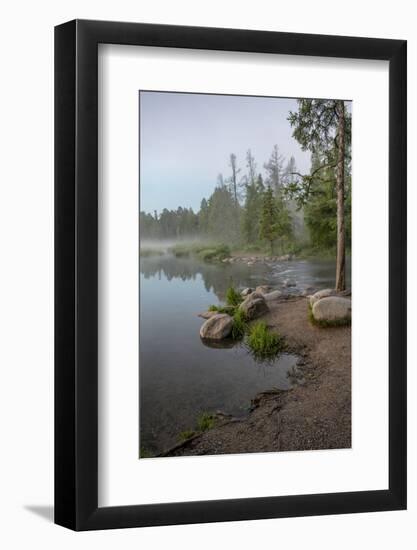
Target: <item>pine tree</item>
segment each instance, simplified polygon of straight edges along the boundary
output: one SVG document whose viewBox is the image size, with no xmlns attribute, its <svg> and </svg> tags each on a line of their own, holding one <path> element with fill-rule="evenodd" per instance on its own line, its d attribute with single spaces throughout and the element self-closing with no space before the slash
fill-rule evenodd
<svg viewBox="0 0 417 550">
<path fill-rule="evenodd" d="M 270 158 L 268 162 L 263 165 L 267 173 L 267 184 L 272 187 L 273 191 L 277 194 L 283 185 L 283 180 L 284 172 L 283 167 L 284 157 L 279 153 L 279 149 L 277 145 L 274 145 Z"/>
<path fill-rule="evenodd" d="M 335 175 L 336 211 L 336 277 L 335 288 L 340 291 L 345 289 L 345 263 L 346 241 L 345 216 L 345 171 L 349 155 L 351 118 L 346 109 L 344 102 L 340 100 L 327 100 L 299 99 L 298 103 L 299 107 L 298 112 L 290 112 L 288 119 L 294 128 L 293 136 L 301 145 L 304 150 L 309 150 L 313 153 L 322 153 L 326 158 L 326 162 L 310 175 L 301 177 L 301 181 L 292 186 L 298 194 L 298 200 L 306 203 L 310 196 L 320 171 L 329 168 L 333 170 Z"/>
<path fill-rule="evenodd" d="M 271 255 L 273 255 L 273 246 L 279 232 L 279 229 L 277 221 L 277 209 L 276 204 L 271 186 L 269 184 L 263 196 L 263 204 L 260 222 L 259 234 L 260 238 L 267 241 L 270 245 Z"/>
</svg>

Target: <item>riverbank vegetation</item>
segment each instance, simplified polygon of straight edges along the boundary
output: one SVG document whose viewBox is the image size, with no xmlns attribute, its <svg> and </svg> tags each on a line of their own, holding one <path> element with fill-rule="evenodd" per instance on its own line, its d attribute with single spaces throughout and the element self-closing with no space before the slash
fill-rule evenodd
<svg viewBox="0 0 417 550">
<path fill-rule="evenodd" d="M 251 325 L 247 339 L 247 345 L 256 358 L 261 359 L 265 359 L 273 357 L 283 350 L 284 346 L 284 342 L 281 336 L 271 331 L 263 321 L 259 321 Z"/>
<path fill-rule="evenodd" d="M 351 233 L 351 115 L 346 103 L 338 100 L 303 100 L 298 100 L 298 111 L 288 113 L 288 121 L 293 129 L 293 136 L 305 151 L 311 151 L 311 167 L 309 173 L 303 174 L 298 171 L 295 157 L 285 159 L 281 154 L 278 145 L 274 145 L 269 159 L 265 161 L 260 169 L 251 149 L 247 149 L 246 158 L 242 163 L 233 152 L 229 156 L 229 175 L 219 174 L 213 193 L 208 197 L 201 200 L 200 209 L 196 212 L 191 208 L 179 207 L 175 210 L 164 209 L 160 212 L 140 213 L 141 239 L 174 239 L 180 241 L 170 249 L 178 258 L 194 254 L 206 261 L 221 261 L 232 253 L 249 253 L 269 255 L 290 253 L 299 256 L 335 256 L 337 260 L 336 288 L 343 291 L 344 285 L 345 254 L 350 252 Z M 202 242 L 191 244 L 180 243 L 191 238 Z"/>
</svg>

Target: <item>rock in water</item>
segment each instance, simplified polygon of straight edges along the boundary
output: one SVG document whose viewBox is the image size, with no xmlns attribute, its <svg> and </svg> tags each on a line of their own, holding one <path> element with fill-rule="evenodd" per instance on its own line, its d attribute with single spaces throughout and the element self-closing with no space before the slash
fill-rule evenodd
<svg viewBox="0 0 417 550">
<path fill-rule="evenodd" d="M 246 288 L 241 291 L 241 295 L 242 297 L 246 297 L 247 296 L 253 292 L 253 289 L 248 287 L 249 288 Z"/>
<path fill-rule="evenodd" d="M 204 319 L 209 319 L 218 313 L 215 311 L 206 311 L 198 314 L 198 317 L 200 317 Z"/>
<path fill-rule="evenodd" d="M 233 324 L 233 318 L 226 314 L 216 314 L 204 322 L 200 329 L 200 337 L 204 339 L 219 340 L 223 339 L 229 336 L 232 330 Z"/>
<path fill-rule="evenodd" d="M 268 312 L 268 307 L 264 298 L 264 297 L 257 292 L 251 294 L 240 304 L 239 309 L 244 313 L 247 320 L 251 320 L 256 318 Z"/>
<path fill-rule="evenodd" d="M 337 296 L 328 296 L 316 301 L 312 309 L 313 318 L 319 321 L 329 321 L 329 322 L 349 320 L 351 319 L 351 301 L 350 299 Z"/>
<path fill-rule="evenodd" d="M 329 297 L 330 296 L 334 296 L 337 294 L 336 290 L 328 288 L 329 289 L 324 289 L 317 292 L 311 296 L 310 297 L 310 303 L 311 307 L 313 307 L 315 303 L 323 298 Z"/>
<path fill-rule="evenodd" d="M 263 295 L 264 300 L 268 301 L 272 301 L 276 300 L 282 296 L 282 292 L 278 291 L 280 290 L 277 290 L 264 294 Z"/>
</svg>

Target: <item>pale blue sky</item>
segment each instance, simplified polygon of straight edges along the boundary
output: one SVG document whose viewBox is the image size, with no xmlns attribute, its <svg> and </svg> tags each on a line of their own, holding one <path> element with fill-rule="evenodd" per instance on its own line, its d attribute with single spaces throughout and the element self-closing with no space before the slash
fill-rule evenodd
<svg viewBox="0 0 417 550">
<path fill-rule="evenodd" d="M 237 164 L 242 170 L 240 176 L 246 172 L 246 152 L 250 148 L 257 163 L 258 171 L 264 175 L 263 165 L 271 154 L 274 144 L 278 145 L 281 154 L 287 159 L 294 155 L 299 172 L 306 173 L 310 168 L 310 153 L 302 151 L 297 141 L 292 138 L 292 130 L 287 119 L 289 111 L 298 109 L 295 99 L 155 92 L 140 92 L 140 160 L 141 210 L 147 212 L 160 211 L 164 208 L 175 209 L 179 206 L 191 207 L 197 212 L 203 197 L 208 198 L 214 189 L 219 172 L 226 178 L 230 175 L 229 160 L 230 153 L 237 155 Z"/>
</svg>

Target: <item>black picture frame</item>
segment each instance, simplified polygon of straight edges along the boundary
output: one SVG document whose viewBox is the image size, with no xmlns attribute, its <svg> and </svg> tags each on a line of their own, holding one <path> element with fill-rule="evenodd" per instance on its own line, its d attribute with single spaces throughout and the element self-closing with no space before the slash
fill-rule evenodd
<svg viewBox="0 0 417 550">
<path fill-rule="evenodd" d="M 214 28 L 207 28 L 79 20 L 74 20 L 55 27 L 55 523 L 76 530 L 86 530 L 269 518 L 396 510 L 406 509 L 406 111 L 406 41 Z M 384 60 L 389 61 L 389 489 L 328 494 L 315 494 L 113 507 L 98 507 L 98 313 L 98 45 L 102 43 L 345 58 Z"/>
</svg>

